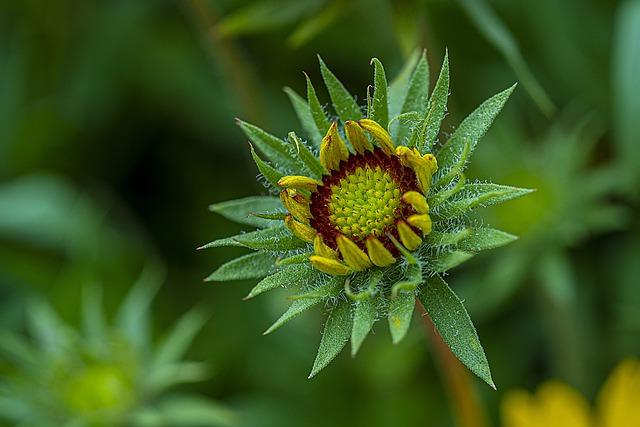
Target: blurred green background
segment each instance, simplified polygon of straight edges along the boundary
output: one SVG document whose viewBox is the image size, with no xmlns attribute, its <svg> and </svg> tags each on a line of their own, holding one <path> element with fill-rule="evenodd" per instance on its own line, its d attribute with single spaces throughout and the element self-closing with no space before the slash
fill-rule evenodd
<svg viewBox="0 0 640 427">
<path fill-rule="evenodd" d="M 433 80 L 447 48 L 450 56 L 452 88 L 444 129 L 450 129 L 486 98 L 519 80 L 520 86 L 479 147 L 469 176 L 538 190 L 535 194 L 485 212 L 485 222 L 522 237 L 515 244 L 480 257 L 448 274 L 449 283 L 463 296 L 480 333 L 499 389 L 495 392 L 474 379 L 493 426 L 498 424 L 502 393 L 516 386 L 532 389 L 547 378 L 560 378 L 593 399 L 607 374 L 622 357 L 640 355 L 640 227 L 638 199 L 640 184 L 640 2 L 604 0 L 414 0 L 208 0 L 152 1 L 0 0 L 0 329 L 0 392 L 7 392 L 6 381 L 24 385 L 27 369 L 13 362 L 18 347 L 13 337 L 29 342 L 32 301 L 46 301 L 66 324 L 79 330 L 88 285 L 101 289 L 108 320 L 115 316 L 120 303 L 146 268 L 156 268 L 158 293 L 151 307 L 153 336 L 157 338 L 195 305 L 209 317 L 186 354 L 186 359 L 209 362 L 210 372 L 195 384 L 178 385 L 177 391 L 201 396 L 235 413 L 221 421 L 246 426 L 453 426 L 455 422 L 423 331 L 414 324 L 408 339 L 393 347 L 384 327 L 368 340 L 356 360 L 344 353 L 316 379 L 306 380 L 320 336 L 321 312 L 316 312 L 265 338 L 260 335 L 287 305 L 284 293 L 242 302 L 250 283 L 206 284 L 201 279 L 241 250 L 196 252 L 201 243 L 240 231 L 240 227 L 208 212 L 207 204 L 263 192 L 245 139 L 233 121 L 238 116 L 281 136 L 300 127 L 282 89 L 286 85 L 304 94 L 304 72 L 319 83 L 317 53 L 362 101 L 373 74 L 369 59 L 380 58 L 392 78 L 415 47 L 426 47 Z M 8 413 L 10 402 L 0 398 L 0 413 Z M 35 406 L 46 420 L 48 405 Z M 113 396 L 123 396 L 107 382 Z M 33 420 L 20 425 L 42 425 Z"/>
</svg>

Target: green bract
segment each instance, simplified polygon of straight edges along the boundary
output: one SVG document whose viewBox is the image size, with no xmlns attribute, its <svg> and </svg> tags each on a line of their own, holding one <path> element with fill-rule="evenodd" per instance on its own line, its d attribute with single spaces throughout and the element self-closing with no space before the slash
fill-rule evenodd
<svg viewBox="0 0 640 427">
<path fill-rule="evenodd" d="M 41 300 L 34 300 L 27 307 L 28 330 L 32 339 L 28 340 L 12 331 L 0 330 L 0 357 L 12 370 L 0 380 L 0 417 L 22 426 L 54 427 L 115 426 L 152 427 L 227 426 L 236 424 L 236 415 L 217 402 L 201 396 L 169 391 L 177 385 L 207 379 L 209 370 L 205 363 L 185 361 L 183 357 L 193 339 L 205 323 L 206 315 L 200 308 L 189 311 L 174 325 L 157 345 L 151 344 L 150 323 L 150 305 L 161 280 L 156 268 L 147 270 L 118 309 L 114 324 L 109 326 L 104 318 L 101 287 L 86 287 L 82 307 L 83 331 L 75 330 L 61 321 L 51 306 Z"/>
<path fill-rule="evenodd" d="M 397 78 L 388 84 L 383 66 L 377 59 L 373 59 L 374 87 L 368 94 L 367 105 L 364 111 L 321 59 L 320 67 L 342 135 L 345 125 L 359 124 L 384 140 L 387 153 L 399 146 L 410 147 L 416 161 L 426 161 L 419 156 L 433 155 L 439 166 L 430 183 L 420 182 L 428 204 L 428 212 L 433 222 L 431 231 L 426 224 L 422 240 L 414 234 L 413 242 L 422 242 L 412 251 L 407 250 L 410 239 L 402 235 L 404 247 L 388 232 L 386 236 L 398 249 L 388 267 L 378 267 L 382 262 L 357 261 L 368 255 L 352 245 L 339 248 L 353 272 L 338 258 L 331 259 L 330 249 L 321 245 L 318 251 L 328 253 L 325 263 L 337 273 L 330 275 L 311 267 L 308 257 L 314 253 L 313 245 L 299 238 L 310 227 L 297 224 L 304 231 L 294 234 L 281 222 L 291 216 L 279 199 L 271 196 L 253 197 L 212 205 L 211 209 L 237 222 L 258 227 L 256 231 L 214 241 L 202 247 L 239 246 L 257 251 L 224 264 L 207 279 L 212 281 L 263 278 L 249 294 L 248 299 L 276 287 L 291 289 L 291 307 L 264 333 L 269 333 L 313 306 L 321 306 L 328 314 L 318 353 L 311 372 L 312 377 L 330 363 L 350 339 L 354 356 L 377 320 L 387 318 L 394 344 L 401 341 L 407 333 L 417 299 L 422 303 L 444 340 L 461 362 L 489 384 L 493 385 L 488 363 L 474 327 L 461 301 L 444 281 L 442 274 L 470 258 L 480 251 L 504 245 L 516 239 L 512 235 L 473 223 L 468 217 L 475 209 L 509 200 L 527 194 L 530 190 L 467 180 L 465 168 L 476 146 L 513 91 L 513 86 L 487 100 L 468 116 L 444 142 L 439 141 L 441 123 L 445 115 L 449 86 L 448 59 L 446 55 L 434 89 L 429 95 L 429 69 L 425 55 L 414 54 Z M 307 101 L 288 88 L 287 92 L 309 141 L 302 141 L 292 132 L 284 139 L 273 136 L 250 124 L 240 121 L 239 125 L 251 141 L 252 153 L 268 192 L 277 193 L 283 176 L 292 176 L 311 188 L 327 172 L 322 168 L 331 162 L 318 163 L 317 156 L 321 143 L 328 154 L 338 159 L 349 153 L 335 154 L 328 145 L 340 138 L 331 123 L 333 118 L 322 106 L 312 82 L 307 77 Z M 341 196 L 379 190 L 372 171 L 366 180 L 353 175 L 355 185 L 372 185 L 357 191 L 334 187 Z M 351 147 L 361 152 L 377 141 L 361 132 L 360 147 Z M 368 200 L 368 206 L 378 206 L 367 197 L 358 197 L 355 201 Z M 380 125 L 382 130 L 369 126 L 372 121 Z M 379 246 L 368 248 L 370 254 L 378 250 Z M 303 189 L 295 197 L 306 197 Z M 389 137 L 396 143 L 389 149 Z M 261 151 L 264 158 L 257 154 L 253 147 Z M 301 210 L 299 217 L 309 215 Z M 354 136 L 346 135 L 353 144 Z"/>
</svg>

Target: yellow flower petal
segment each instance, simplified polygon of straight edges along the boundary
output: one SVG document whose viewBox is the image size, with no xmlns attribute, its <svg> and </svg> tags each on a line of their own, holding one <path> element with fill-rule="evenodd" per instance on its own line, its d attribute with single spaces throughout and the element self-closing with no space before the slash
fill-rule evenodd
<svg viewBox="0 0 640 427">
<path fill-rule="evenodd" d="M 394 151 L 394 145 L 390 135 L 381 125 L 374 121 L 370 119 L 362 119 L 357 122 L 363 129 L 371 134 L 377 142 L 380 147 L 388 154 L 392 154 Z"/>
<path fill-rule="evenodd" d="M 542 385 L 534 396 L 522 391 L 517 391 L 507 395 L 503 403 L 502 411 L 504 427 L 594 427 L 591 418 L 590 409 L 588 403 L 580 394 L 570 387 L 558 381 L 551 381 Z"/>
<path fill-rule="evenodd" d="M 300 190 L 315 191 L 318 185 L 322 185 L 321 181 L 309 177 L 303 176 L 284 176 L 278 181 L 278 185 L 285 188 L 298 189 Z"/>
<path fill-rule="evenodd" d="M 285 224 L 291 231 L 295 236 L 304 241 L 310 243 L 314 240 L 316 233 L 314 229 L 307 225 L 302 223 L 295 220 L 292 215 L 287 215 L 284 220 Z"/>
<path fill-rule="evenodd" d="M 349 153 L 345 144 L 338 132 L 337 126 L 337 122 L 333 122 L 324 138 L 323 139 L 321 145 L 319 159 L 322 165 L 328 170 L 337 170 L 339 167 L 340 161 L 348 159 Z"/>
<path fill-rule="evenodd" d="M 280 198 L 283 204 L 286 208 L 293 216 L 297 220 L 305 224 L 309 224 L 309 218 L 311 218 L 310 207 L 310 203 L 308 199 L 294 189 L 286 189 L 280 193 Z"/>
<path fill-rule="evenodd" d="M 339 235 L 336 240 L 340 252 L 345 263 L 355 271 L 360 271 L 372 266 L 371 262 L 365 252 L 352 241 L 343 235 Z"/>
<path fill-rule="evenodd" d="M 396 155 L 399 157 L 402 164 L 412 168 L 416 174 L 421 191 L 426 194 L 430 188 L 432 175 L 437 168 L 434 155 L 428 154 L 422 157 L 415 148 L 413 149 L 403 146 L 398 146 L 396 149 Z"/>
<path fill-rule="evenodd" d="M 380 267 L 384 267 L 388 266 L 392 264 L 396 261 L 395 258 L 387 248 L 376 238 L 376 237 L 372 236 L 366 239 L 365 243 L 369 257 L 373 264 Z"/>
<path fill-rule="evenodd" d="M 640 361 L 637 359 L 627 359 L 619 364 L 607 380 L 600 393 L 597 402 L 598 406 L 599 426 L 604 427 L 631 426 L 640 426 Z"/>
<path fill-rule="evenodd" d="M 322 235 L 317 234 L 315 238 L 313 244 L 314 242 L 314 253 L 319 256 L 323 257 L 337 260 L 339 259 L 338 254 L 334 249 L 325 244 L 321 236 Z"/>
<path fill-rule="evenodd" d="M 372 151 L 373 149 L 372 145 L 367 138 L 362 128 L 355 122 L 350 120 L 345 122 L 345 132 L 348 139 L 351 144 L 356 151 L 361 154 L 367 150 Z"/>
<path fill-rule="evenodd" d="M 323 272 L 332 275 L 337 276 L 348 275 L 353 271 L 349 267 L 336 260 L 315 255 L 311 255 L 309 259 L 314 268 Z"/>
<path fill-rule="evenodd" d="M 425 214 L 429 212 L 429 207 L 427 203 L 426 199 L 424 195 L 416 191 L 409 191 L 402 196 L 402 200 L 406 203 L 410 204 L 418 213 Z"/>
<path fill-rule="evenodd" d="M 411 228 L 407 223 L 401 220 L 397 222 L 397 227 L 401 243 L 409 250 L 412 251 L 416 249 L 422 242 L 422 240 Z"/>
<path fill-rule="evenodd" d="M 411 225 L 420 229 L 423 233 L 424 236 L 430 233 L 432 229 L 432 222 L 430 216 L 427 214 L 415 214 L 417 215 L 412 215 L 407 218 L 407 222 Z"/>
</svg>

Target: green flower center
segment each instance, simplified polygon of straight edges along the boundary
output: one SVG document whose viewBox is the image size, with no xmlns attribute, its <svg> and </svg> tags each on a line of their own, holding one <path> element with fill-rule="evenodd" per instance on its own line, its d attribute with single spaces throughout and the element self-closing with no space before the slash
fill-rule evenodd
<svg viewBox="0 0 640 427">
<path fill-rule="evenodd" d="M 402 194 L 393 178 L 379 166 L 373 167 L 365 166 L 356 168 L 353 172 L 341 179 L 337 185 L 331 186 L 331 195 L 328 205 L 330 223 L 346 236 L 363 239 L 370 235 L 381 236 L 386 228 L 394 223 L 396 218 L 395 211 L 400 206 Z"/>
</svg>

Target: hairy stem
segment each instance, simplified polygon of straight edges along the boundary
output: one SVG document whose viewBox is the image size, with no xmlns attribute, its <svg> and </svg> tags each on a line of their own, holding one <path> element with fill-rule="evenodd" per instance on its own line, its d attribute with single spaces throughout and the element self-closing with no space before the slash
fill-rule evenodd
<svg viewBox="0 0 640 427">
<path fill-rule="evenodd" d="M 428 337 L 432 344 L 436 360 L 440 370 L 453 412 L 459 427 L 487 427 L 487 417 L 473 384 L 470 373 L 452 353 L 439 334 L 427 313 L 422 303 L 416 298 L 416 307 L 421 316 L 423 325 Z"/>
</svg>

